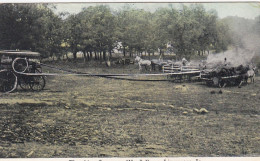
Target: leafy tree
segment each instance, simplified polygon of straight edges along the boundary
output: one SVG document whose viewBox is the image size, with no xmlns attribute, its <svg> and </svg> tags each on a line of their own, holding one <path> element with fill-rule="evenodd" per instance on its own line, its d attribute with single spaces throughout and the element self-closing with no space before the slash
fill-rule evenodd
<svg viewBox="0 0 260 161">
<path fill-rule="evenodd" d="M 73 15 L 75 14 L 71 15 L 66 19 L 64 23 L 66 27 L 65 28 L 66 34 L 65 43 L 68 44 L 69 51 L 73 53 L 73 55 L 74 61 L 77 57 L 77 52 L 81 51 L 80 50 L 80 44 L 82 37 L 81 39 L 82 31 L 82 27 L 80 23 L 80 19 L 78 15 Z"/>
<path fill-rule="evenodd" d="M 153 14 L 154 18 L 153 23 L 155 27 L 154 28 L 154 32 L 153 32 L 155 36 L 154 41 L 154 48 L 153 50 L 155 51 L 159 49 L 161 55 L 162 54 L 166 51 L 166 44 L 170 42 L 171 42 L 171 38 L 173 37 L 173 32 L 171 31 L 172 25 L 171 25 L 174 21 L 175 20 L 175 16 L 176 10 L 172 9 L 174 8 L 169 9 L 165 8 L 160 8 Z"/>
<path fill-rule="evenodd" d="M 57 15 L 55 15 L 51 9 L 49 9 L 47 4 L 2 4 L 0 7 L 1 12 L 0 15 L 0 38 L 1 36 L 0 44 L 0 48 L 5 49 L 9 49 L 16 50 L 14 49 L 26 50 L 30 50 L 37 51 L 41 53 L 46 57 L 52 55 L 50 54 L 54 52 L 58 52 L 58 48 L 60 44 L 60 34 L 58 34 L 58 30 L 59 26 L 58 25 L 59 19 Z"/>
<path fill-rule="evenodd" d="M 122 42 L 124 57 L 126 54 L 126 50 L 130 51 L 130 56 L 132 56 L 132 53 L 135 52 L 141 53 L 145 51 L 149 51 L 150 53 L 151 47 L 152 47 L 150 42 L 154 42 L 151 40 L 153 40 L 152 36 L 154 31 L 154 27 L 152 23 L 152 14 L 146 11 L 137 9 L 133 9 L 128 6 L 125 6 L 125 8 L 117 13 L 118 29 L 119 32 L 117 33 L 119 42 Z"/>
<path fill-rule="evenodd" d="M 173 45 L 173 50 L 178 57 L 189 57 L 196 53 L 200 54 L 213 49 L 217 51 L 226 50 L 231 41 L 229 37 L 236 31 L 240 31 L 242 27 L 237 27 L 234 23 L 230 23 L 229 19 L 219 20 L 215 11 L 206 12 L 202 5 L 195 5 L 187 6 L 183 5 L 181 10 L 177 10 L 172 7 L 159 9 L 153 13 L 139 9 L 134 9 L 126 5 L 121 11 L 113 12 L 107 5 L 100 5 L 93 7 L 84 8 L 80 13 L 67 16 L 59 15 L 54 14 L 55 6 L 47 4 L 4 4 L 0 6 L 1 11 L 0 16 L 0 48 L 5 49 L 28 49 L 41 52 L 44 56 L 61 57 L 65 51 L 72 52 L 75 60 L 79 51 L 84 53 L 84 60 L 91 59 L 94 52 L 96 58 L 101 58 L 105 60 L 108 52 L 112 57 L 112 51 L 117 44 L 121 42 L 124 57 L 128 51 L 131 57 L 135 53 L 153 53 L 159 50 L 162 55 L 167 49 L 165 45 L 169 43 Z M 251 29 L 257 32 L 258 26 L 253 24 L 254 21 L 242 21 L 246 23 L 238 38 L 232 37 L 233 43 L 244 43 L 241 37 Z"/>
<path fill-rule="evenodd" d="M 115 45 L 116 40 L 115 31 L 115 18 L 112 14 L 109 7 L 108 6 L 100 5 L 101 6 L 91 7 L 85 8 L 84 10 L 77 15 L 78 20 L 80 25 L 77 29 L 78 32 L 80 29 L 80 35 L 77 35 L 78 39 L 79 37 L 78 43 L 80 47 L 80 49 L 84 51 L 84 53 L 89 52 L 92 54 L 92 51 L 98 52 L 103 54 L 103 58 L 105 61 L 106 57 L 106 52 L 109 52 L 111 57 L 111 53 Z"/>
</svg>

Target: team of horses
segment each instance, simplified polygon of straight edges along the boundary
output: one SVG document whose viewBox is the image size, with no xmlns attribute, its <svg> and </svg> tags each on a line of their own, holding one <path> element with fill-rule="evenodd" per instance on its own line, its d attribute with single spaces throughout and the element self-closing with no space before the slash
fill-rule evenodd
<svg viewBox="0 0 260 161">
<path fill-rule="evenodd" d="M 152 68 L 151 67 L 152 62 L 149 60 L 144 60 L 140 58 L 142 57 L 136 56 L 135 61 L 136 62 L 137 62 L 139 66 L 139 70 L 142 70 L 142 66 L 144 66 L 147 70 L 148 66 L 150 68 L 150 72 Z"/>
<path fill-rule="evenodd" d="M 136 55 L 135 62 L 137 62 L 139 66 L 139 70 L 142 70 L 143 65 L 147 71 L 148 68 L 151 72 L 152 69 L 156 69 L 152 66 L 158 63 L 154 60 L 155 61 L 151 60 L 153 61 L 147 60 L 143 60 L 141 57 L 137 56 Z M 184 57 L 181 62 L 175 62 L 175 65 L 184 66 L 188 65 L 189 63 Z M 159 61 L 160 63 L 160 58 Z"/>
</svg>

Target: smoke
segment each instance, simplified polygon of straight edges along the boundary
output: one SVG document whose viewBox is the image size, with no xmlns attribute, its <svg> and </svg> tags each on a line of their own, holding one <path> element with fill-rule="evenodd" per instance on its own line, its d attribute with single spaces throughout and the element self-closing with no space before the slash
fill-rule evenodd
<svg viewBox="0 0 260 161">
<path fill-rule="evenodd" d="M 206 64 L 207 66 L 216 67 L 216 66 L 226 64 L 231 67 L 236 67 L 240 65 L 244 65 L 244 66 L 248 65 L 253 62 L 252 61 L 255 55 L 255 52 L 247 49 L 232 49 L 234 50 L 229 50 L 223 53 L 212 54 L 208 55 L 206 62 Z M 226 58 L 226 62 L 225 60 Z"/>
<path fill-rule="evenodd" d="M 242 39 L 242 41 L 244 48 L 248 49 L 255 52 L 256 55 L 260 56 L 260 35 L 256 33 L 255 34 L 253 33 L 247 33 L 249 34 L 245 34 Z"/>
<path fill-rule="evenodd" d="M 240 17 L 233 17 L 231 16 L 221 19 L 228 25 L 229 29 L 229 35 L 231 39 L 232 45 L 234 48 L 233 50 L 229 50 L 223 53 L 213 54 L 209 55 L 206 62 L 211 65 L 224 64 L 224 60 L 226 57 L 227 61 L 227 64 L 231 66 L 248 65 L 252 62 L 255 64 L 260 66 L 260 34 L 260 29 L 259 25 L 260 19 L 254 18 L 256 19 L 248 19 Z"/>
</svg>

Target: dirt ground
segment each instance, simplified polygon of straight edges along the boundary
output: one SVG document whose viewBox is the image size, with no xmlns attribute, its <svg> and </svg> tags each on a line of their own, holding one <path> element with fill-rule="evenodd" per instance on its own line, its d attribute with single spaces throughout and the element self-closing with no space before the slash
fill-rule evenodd
<svg viewBox="0 0 260 161">
<path fill-rule="evenodd" d="M 0 94 L 0 157 L 44 158 L 57 157 L 167 157 L 190 156 L 260 156 L 260 147 L 260 77 L 256 77 L 255 83 L 239 87 L 226 87 L 222 89 L 207 86 L 201 82 L 195 82 L 175 83 L 167 81 L 161 82 L 141 82 L 93 77 L 67 76 L 58 76 L 56 77 L 48 77 L 45 90 L 38 92 L 22 91 L 19 87 L 16 92 L 9 94 Z M 95 68 L 83 65 L 75 66 L 67 64 L 66 68 L 97 73 L 139 73 L 137 65 L 122 66 L 107 68 L 103 65 Z M 196 113 L 195 109 L 205 108 L 209 113 Z M 62 66 L 62 63 L 53 65 Z"/>
</svg>

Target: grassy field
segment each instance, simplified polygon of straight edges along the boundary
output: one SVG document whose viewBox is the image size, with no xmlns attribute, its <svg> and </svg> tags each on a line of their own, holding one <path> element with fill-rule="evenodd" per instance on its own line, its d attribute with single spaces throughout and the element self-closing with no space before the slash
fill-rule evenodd
<svg viewBox="0 0 260 161">
<path fill-rule="evenodd" d="M 221 89 L 207 86 L 201 82 L 182 83 L 164 82 L 140 82 L 93 77 L 59 76 L 47 78 L 47 84 L 44 91 L 38 92 L 23 91 L 19 89 L 12 94 L 0 94 L 0 108 L 1 112 L 0 123 L 0 157 L 34 157 L 126 157 L 199 156 L 260 156 L 260 115 L 260 77 L 256 77 L 255 83 L 244 86 L 242 88 L 228 87 Z M 65 68 L 94 73 L 145 73 L 146 71 L 138 71 L 137 65 L 122 66 L 114 65 L 110 68 L 106 68 L 104 64 L 98 64 L 95 68 L 91 65 L 79 64 L 75 67 L 72 63 L 67 63 Z M 209 112 L 205 114 L 193 112 L 204 107 Z M 56 66 L 65 67 L 64 63 L 55 63 Z"/>
</svg>

